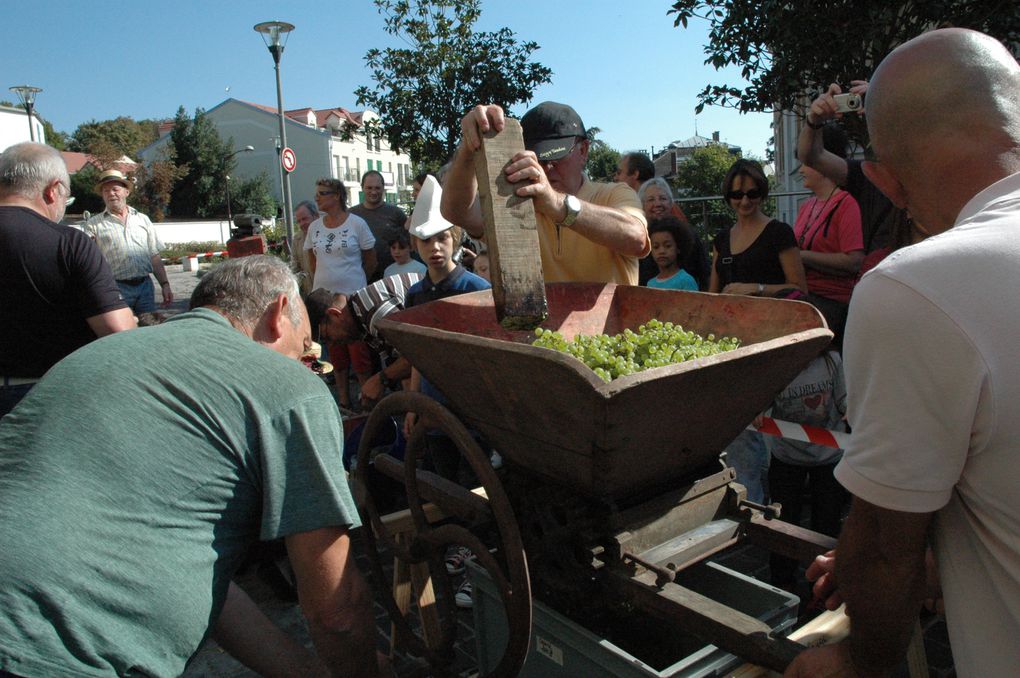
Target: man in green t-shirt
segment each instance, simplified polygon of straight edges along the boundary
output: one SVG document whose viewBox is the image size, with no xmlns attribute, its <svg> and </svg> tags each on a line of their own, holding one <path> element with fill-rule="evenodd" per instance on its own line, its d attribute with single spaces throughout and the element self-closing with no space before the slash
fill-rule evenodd
<svg viewBox="0 0 1020 678">
<path fill-rule="evenodd" d="M 256 636 L 228 583 L 253 541 L 284 538 L 297 577 L 298 595 L 321 660 L 337 675 L 377 675 L 371 597 L 351 558 L 348 530 L 360 524 L 341 465 L 342 433 L 334 400 L 320 379 L 296 360 L 310 343 L 310 325 L 295 279 L 282 262 L 270 257 L 249 257 L 229 261 L 202 278 L 191 299 L 192 310 L 158 326 L 115 335 L 88 345 L 57 364 L 0 424 L 0 645 L 0 675 L 179 675 L 204 638 L 213 631 L 229 651 L 253 662 L 287 653 Z M 255 670 L 273 672 L 264 663 Z"/>
</svg>

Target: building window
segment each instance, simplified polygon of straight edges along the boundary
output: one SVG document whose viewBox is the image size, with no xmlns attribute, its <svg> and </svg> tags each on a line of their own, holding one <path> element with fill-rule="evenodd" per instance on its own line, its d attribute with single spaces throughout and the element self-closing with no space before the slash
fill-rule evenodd
<svg viewBox="0 0 1020 678">
<path fill-rule="evenodd" d="M 334 159 L 335 173 L 335 177 L 343 180 L 344 176 L 343 169 L 341 162 L 340 156 L 334 154 L 333 159 Z"/>
<path fill-rule="evenodd" d="M 381 137 L 377 136 L 375 140 L 375 148 L 376 152 L 380 152 L 381 148 Z"/>
<path fill-rule="evenodd" d="M 356 167 L 355 165 L 356 173 L 356 177 L 353 181 L 360 181 L 361 173 L 361 167 L 360 158 L 356 158 Z"/>
</svg>

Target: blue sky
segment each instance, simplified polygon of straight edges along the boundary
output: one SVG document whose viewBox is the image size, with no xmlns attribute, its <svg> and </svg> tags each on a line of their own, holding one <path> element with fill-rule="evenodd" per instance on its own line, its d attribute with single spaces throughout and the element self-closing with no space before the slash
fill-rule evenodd
<svg viewBox="0 0 1020 678">
<path fill-rule="evenodd" d="M 172 117 L 179 106 L 210 108 L 229 97 L 275 106 L 275 84 L 272 59 L 253 26 L 261 21 L 280 20 L 295 24 L 282 61 L 284 108 L 344 106 L 356 110 L 355 87 L 371 83 L 362 58 L 369 48 L 396 45 L 371 0 L 348 0 L 334 3 L 195 0 L 168 2 L 102 3 L 62 0 L 37 0 L 5 4 L 4 88 L 22 83 L 42 87 L 36 109 L 60 130 L 71 133 L 82 121 L 127 115 L 136 119 Z M 573 104 L 587 125 L 602 128 L 601 138 L 620 150 L 659 148 L 698 132 L 706 137 L 718 129 L 723 140 L 741 146 L 745 153 L 763 157 L 770 135 L 771 114 L 741 115 L 730 109 L 708 108 L 695 119 L 696 94 L 708 83 L 740 82 L 737 70 L 718 72 L 703 64 L 707 25 L 698 21 L 685 30 L 673 27 L 668 0 L 605 1 L 483 0 L 479 30 L 509 26 L 521 40 L 535 40 L 541 47 L 533 57 L 553 70 L 553 82 L 538 89 L 533 103 L 549 99 Z M 1 97 L 15 100 L 14 95 L 3 90 Z"/>
</svg>

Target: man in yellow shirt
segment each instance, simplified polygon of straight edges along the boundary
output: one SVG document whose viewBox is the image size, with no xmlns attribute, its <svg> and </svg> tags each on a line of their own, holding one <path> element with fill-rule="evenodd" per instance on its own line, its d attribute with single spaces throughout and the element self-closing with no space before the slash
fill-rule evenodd
<svg viewBox="0 0 1020 678">
<path fill-rule="evenodd" d="M 509 182 L 527 181 L 531 182 L 517 190 L 517 195 L 533 198 L 537 218 L 544 278 L 548 282 L 613 282 L 621 284 L 638 284 L 638 260 L 650 251 L 646 220 L 636 193 L 626 184 L 592 182 L 583 173 L 590 147 L 586 131 L 578 114 L 568 105 L 545 101 L 526 113 L 521 120 L 526 151 L 515 156 L 505 170 Z M 481 135 L 491 129 L 501 130 L 504 125 L 504 112 L 496 105 L 475 106 L 462 121 L 462 140 L 444 182 L 442 213 L 448 220 L 463 227 L 474 237 L 479 237 L 484 229 L 474 170 L 474 154 L 480 147 Z"/>
</svg>

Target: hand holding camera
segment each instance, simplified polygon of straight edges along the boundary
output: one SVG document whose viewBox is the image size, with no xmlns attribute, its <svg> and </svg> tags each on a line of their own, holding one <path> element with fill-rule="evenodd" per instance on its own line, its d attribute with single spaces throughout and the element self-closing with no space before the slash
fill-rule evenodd
<svg viewBox="0 0 1020 678">
<path fill-rule="evenodd" d="M 836 111 L 839 113 L 847 113 L 856 112 L 863 109 L 863 100 L 860 94 L 852 93 L 847 93 L 843 94 L 837 94 L 832 97 L 836 105 Z"/>
</svg>

